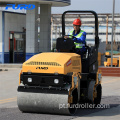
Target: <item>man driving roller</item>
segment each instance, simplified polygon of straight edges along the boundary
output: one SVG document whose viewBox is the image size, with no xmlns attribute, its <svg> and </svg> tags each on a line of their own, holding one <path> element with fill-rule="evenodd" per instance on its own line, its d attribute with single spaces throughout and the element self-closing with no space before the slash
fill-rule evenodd
<svg viewBox="0 0 120 120">
<path fill-rule="evenodd" d="M 73 26 L 74 30 L 70 31 L 69 36 L 65 36 L 64 38 L 66 39 L 69 38 L 73 38 L 74 43 L 76 47 L 75 51 L 76 53 L 81 55 L 81 59 L 82 58 L 85 51 L 86 51 L 85 47 L 86 41 L 86 32 L 82 30 L 81 30 L 80 26 L 81 28 L 81 20 L 79 19 L 75 19 L 73 22 Z"/>
</svg>

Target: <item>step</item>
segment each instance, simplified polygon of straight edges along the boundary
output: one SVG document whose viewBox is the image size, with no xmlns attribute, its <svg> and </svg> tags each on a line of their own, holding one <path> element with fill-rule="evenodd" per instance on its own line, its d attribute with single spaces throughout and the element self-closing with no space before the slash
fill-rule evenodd
<svg viewBox="0 0 120 120">
<path fill-rule="evenodd" d="M 116 70 L 112 71 L 113 70 L 110 71 L 102 70 L 102 73 L 110 73 L 108 74 L 116 73 L 120 74 L 120 71 L 114 71 Z"/>
<path fill-rule="evenodd" d="M 113 76 L 120 77 L 120 67 L 99 67 L 100 71 L 101 69 L 102 75 L 103 76 Z"/>
<path fill-rule="evenodd" d="M 104 70 L 120 70 L 120 67 L 99 67 L 99 69 Z"/>
<path fill-rule="evenodd" d="M 119 73 L 113 74 L 109 73 L 111 74 L 107 73 L 102 73 L 102 76 L 109 76 L 120 77 L 120 74 Z"/>
</svg>

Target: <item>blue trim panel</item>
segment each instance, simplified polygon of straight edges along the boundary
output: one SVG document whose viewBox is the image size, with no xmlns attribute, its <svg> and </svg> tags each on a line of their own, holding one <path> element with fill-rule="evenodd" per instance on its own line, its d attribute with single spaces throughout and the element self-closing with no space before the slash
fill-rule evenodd
<svg viewBox="0 0 120 120">
<path fill-rule="evenodd" d="M 25 62 L 25 58 L 23 57 L 25 57 L 24 52 L 14 52 L 14 63 L 21 63 Z"/>
<path fill-rule="evenodd" d="M 4 33 L 5 24 L 4 21 L 5 23 L 4 19 L 5 20 L 4 16 L 5 18 L 4 13 L 3 11 L 2 14 L 2 65 L 4 62 Z"/>
<path fill-rule="evenodd" d="M 5 52 L 4 55 L 4 59 L 2 53 L 3 54 L 4 53 L 0 52 L 0 63 L 2 63 L 3 58 L 4 60 L 4 63 L 9 63 L 9 52 Z"/>
<path fill-rule="evenodd" d="M 23 63 L 25 61 L 24 58 L 24 53 L 22 52 L 14 52 L 14 63 Z M 10 59 L 9 52 L 5 52 L 4 55 L 4 63 L 10 63 Z M 2 63 L 2 52 L 0 52 L 0 63 Z"/>
<path fill-rule="evenodd" d="M 4 63 L 9 63 L 9 52 L 5 52 L 4 55 Z"/>
<path fill-rule="evenodd" d="M 0 63 L 2 63 L 2 52 L 0 52 Z"/>
<path fill-rule="evenodd" d="M 26 53 L 26 60 L 27 60 L 33 56 L 39 53 Z"/>
<path fill-rule="evenodd" d="M 24 53 L 23 52 L 19 52 L 19 53 L 14 52 L 14 63 L 23 63 L 24 61 Z M 9 59 L 10 55 L 9 57 L 9 52 L 5 52 L 4 55 L 4 63 L 9 63 L 10 61 Z M 33 56 L 39 53 L 26 53 L 26 60 L 27 60 Z M 2 63 L 2 58 L 3 60 L 2 55 L 4 53 L 0 52 L 0 63 Z"/>
</svg>

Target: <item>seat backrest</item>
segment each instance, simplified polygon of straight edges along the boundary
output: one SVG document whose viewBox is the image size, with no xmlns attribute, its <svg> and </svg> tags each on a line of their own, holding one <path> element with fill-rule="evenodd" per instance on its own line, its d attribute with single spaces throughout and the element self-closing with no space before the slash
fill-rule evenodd
<svg viewBox="0 0 120 120">
<path fill-rule="evenodd" d="M 58 38 L 56 44 L 56 49 L 61 52 L 69 52 L 73 51 L 75 47 L 74 42 L 71 38 L 65 39 L 62 37 L 63 38 Z"/>
<path fill-rule="evenodd" d="M 108 57 L 107 62 L 111 64 L 111 58 L 109 58 Z"/>
<path fill-rule="evenodd" d="M 113 58 L 113 63 L 116 63 L 117 65 L 117 58 Z M 107 62 L 111 64 L 111 58 L 109 58 L 108 57 Z"/>
<path fill-rule="evenodd" d="M 113 58 L 113 63 L 117 63 L 117 58 Z"/>
</svg>

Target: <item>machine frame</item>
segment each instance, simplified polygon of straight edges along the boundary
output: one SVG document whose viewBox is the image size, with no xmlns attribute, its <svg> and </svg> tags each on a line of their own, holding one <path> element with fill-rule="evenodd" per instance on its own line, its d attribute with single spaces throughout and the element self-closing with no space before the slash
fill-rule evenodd
<svg viewBox="0 0 120 120">
<path fill-rule="evenodd" d="M 48 53 L 42 53 L 34 56 L 25 62 L 19 75 L 18 97 L 17 101 L 19 109 L 23 112 L 38 112 L 42 113 L 63 114 L 67 114 L 71 115 L 75 114 L 76 110 L 76 108 L 71 108 L 71 106 L 78 103 L 82 104 L 89 103 L 96 104 L 94 105 L 100 104 L 102 92 L 101 79 L 101 73 L 98 69 L 98 63 L 97 59 L 98 55 L 99 40 L 98 33 L 98 19 L 97 14 L 93 11 L 67 11 L 63 13 L 62 18 L 62 34 L 63 36 L 57 39 L 56 49 L 60 49 L 60 52 Z M 86 46 L 86 48 L 88 52 L 84 53 L 89 57 L 83 57 L 81 60 L 81 56 L 75 53 L 74 52 L 74 43 L 72 39 L 70 38 L 64 40 L 65 32 L 65 14 L 67 13 L 90 13 L 94 14 L 95 18 L 95 46 L 91 47 Z M 58 107 L 60 103 L 70 104 L 69 105 L 68 109 L 59 109 Z M 54 83 L 58 80 L 60 80 L 58 84 Z"/>
</svg>

